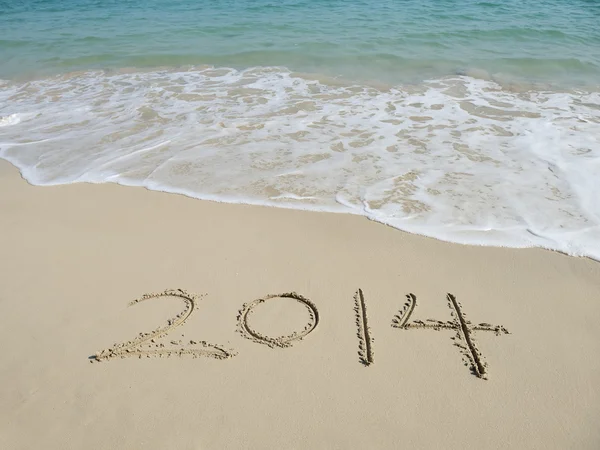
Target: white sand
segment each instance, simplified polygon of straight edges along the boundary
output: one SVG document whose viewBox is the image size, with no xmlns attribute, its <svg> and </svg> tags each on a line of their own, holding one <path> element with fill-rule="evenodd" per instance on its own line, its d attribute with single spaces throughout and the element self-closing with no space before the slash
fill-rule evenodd
<svg viewBox="0 0 600 450">
<path fill-rule="evenodd" d="M 600 449 L 600 263 L 537 249 L 521 250 L 461 246 L 403 233 L 356 216 L 314 213 L 205 202 L 178 196 L 113 185 L 29 186 L 7 162 L 0 162 L 0 337 L 0 449 L 354 449 L 460 449 Z M 294 291 L 311 300 L 319 314 L 313 331 L 287 348 L 274 348 L 248 339 L 238 332 L 238 314 L 243 305 L 265 296 Z M 203 348 L 188 341 L 204 341 L 238 353 L 229 359 L 183 356 L 119 359 L 89 363 L 94 353 L 164 325 L 186 308 L 182 299 L 160 297 L 127 308 L 128 303 L 144 294 L 171 288 L 204 295 L 184 324 L 156 342 L 157 349 Z M 465 324 L 487 367 L 488 381 L 473 375 L 453 339 L 457 330 L 420 328 L 398 329 L 390 325 L 411 291 L 419 301 L 409 321 L 453 320 L 445 293 L 454 294 L 473 325 Z M 247 316 L 250 330 L 273 337 L 302 331 L 310 320 L 307 308 L 296 300 L 276 298 L 256 305 Z M 359 362 L 359 341 L 354 297 L 359 287 L 364 294 L 373 361 L 367 368 Z M 480 322 L 505 326 L 509 335 L 471 329 Z"/>
</svg>

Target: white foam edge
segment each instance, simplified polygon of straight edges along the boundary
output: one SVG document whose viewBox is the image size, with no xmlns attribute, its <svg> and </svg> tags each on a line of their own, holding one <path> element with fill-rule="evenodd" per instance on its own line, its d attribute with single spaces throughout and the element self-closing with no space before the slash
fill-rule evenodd
<svg viewBox="0 0 600 450">
<path fill-rule="evenodd" d="M 137 183 L 124 179 L 120 179 L 118 174 L 114 175 L 103 181 L 80 179 L 73 181 L 58 178 L 51 182 L 42 182 L 34 176 L 35 168 L 29 168 L 19 165 L 17 161 L 0 153 L 0 158 L 9 162 L 19 170 L 22 177 L 30 184 L 36 186 L 54 186 L 83 183 L 94 184 L 101 184 L 112 183 L 127 187 L 143 187 L 148 190 L 181 195 L 195 199 L 220 203 L 280 208 L 294 210 L 325 213 L 348 214 L 365 217 L 370 220 L 404 232 L 455 244 L 473 246 L 520 249 L 537 248 L 560 253 L 574 257 L 585 257 L 600 262 L 600 254 L 565 248 L 556 239 L 526 228 L 513 227 L 502 229 L 497 229 L 449 226 L 442 226 L 430 227 L 422 225 L 413 226 L 404 219 L 393 221 L 385 218 L 369 209 L 364 205 L 358 206 L 345 201 L 340 195 L 336 196 L 336 201 L 341 208 L 326 207 L 308 204 L 296 204 L 281 202 L 262 201 L 248 197 L 238 196 L 234 197 L 205 194 L 200 194 L 187 189 L 176 188 L 145 180 Z M 522 234 L 523 230 L 533 237 L 529 243 L 514 234 Z M 579 233 L 586 230 L 578 230 L 567 234 Z"/>
</svg>

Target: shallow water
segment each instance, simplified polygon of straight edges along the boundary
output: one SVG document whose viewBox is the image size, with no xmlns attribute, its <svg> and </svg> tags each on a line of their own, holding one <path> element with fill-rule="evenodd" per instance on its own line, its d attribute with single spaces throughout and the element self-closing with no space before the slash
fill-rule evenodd
<svg viewBox="0 0 600 450">
<path fill-rule="evenodd" d="M 196 2 L 68 1 L 0 2 L 0 78 L 0 156 L 14 162 L 31 183 L 115 182 L 216 200 L 360 214 L 404 230 L 452 241 L 485 245 L 538 246 L 600 258 L 600 2 L 532 1 L 477 2 L 473 1 L 247 1 Z"/>
<path fill-rule="evenodd" d="M 540 81 L 598 84 L 600 67 L 600 3 L 596 0 L 508 0 L 487 2 L 474 0 L 388 0 L 376 1 L 350 0 L 221 0 L 217 2 L 200 2 L 189 0 L 118 0 L 1 0 L 0 5 L 0 24 L 2 28 L 0 78 L 31 74 L 61 73 L 92 68 L 147 67 L 209 64 L 236 68 L 283 66 L 291 70 L 394 83 L 410 82 L 477 69 L 501 77 Z"/>
</svg>

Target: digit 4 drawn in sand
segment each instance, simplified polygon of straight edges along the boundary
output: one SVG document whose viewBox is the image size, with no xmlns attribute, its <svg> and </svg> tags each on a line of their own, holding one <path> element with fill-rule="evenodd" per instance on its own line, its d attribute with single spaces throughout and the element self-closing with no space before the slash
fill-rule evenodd
<svg viewBox="0 0 600 450">
<path fill-rule="evenodd" d="M 186 308 L 174 318 L 168 320 L 167 326 L 163 326 L 147 333 L 141 333 L 133 339 L 101 351 L 92 356 L 90 361 L 105 361 L 119 357 L 122 358 L 135 356 L 139 358 L 157 356 L 161 357 L 165 356 L 169 357 L 173 355 L 190 355 L 194 357 L 204 356 L 219 359 L 227 359 L 236 355 L 233 351 L 202 341 L 189 341 L 189 345 L 199 345 L 203 348 L 192 347 L 188 348 L 165 348 L 164 344 L 154 342 L 158 339 L 165 336 L 175 328 L 182 325 L 196 309 L 199 296 L 194 295 L 180 289 L 166 290 L 162 292 L 146 294 L 130 303 L 129 307 L 152 298 L 167 297 L 176 297 L 183 300 Z M 171 341 L 173 345 L 181 344 L 181 341 Z"/>
<path fill-rule="evenodd" d="M 510 333 L 501 325 L 494 326 L 487 323 L 481 323 L 475 326 L 468 320 L 462 310 L 462 305 L 457 301 L 455 296 L 449 293 L 447 295 L 447 299 L 453 320 L 447 322 L 431 319 L 427 319 L 428 323 L 418 320 L 409 323 L 410 318 L 416 308 L 417 302 L 416 296 L 411 293 L 406 296 L 407 300 L 402 310 L 392 319 L 392 327 L 403 329 L 432 329 L 438 331 L 444 329 L 452 330 L 456 331 L 456 335 L 452 338 L 460 349 L 472 371 L 476 376 L 483 379 L 487 379 L 488 373 L 487 369 L 488 365 L 484 360 L 483 356 L 477 347 L 473 335 L 475 331 L 489 331 L 494 332 L 497 336 Z"/>
</svg>

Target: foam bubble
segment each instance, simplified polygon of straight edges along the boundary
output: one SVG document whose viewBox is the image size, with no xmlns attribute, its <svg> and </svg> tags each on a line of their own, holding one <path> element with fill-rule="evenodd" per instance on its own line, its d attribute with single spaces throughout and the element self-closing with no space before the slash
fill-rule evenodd
<svg viewBox="0 0 600 450">
<path fill-rule="evenodd" d="M 0 127 L 8 126 L 13 125 L 20 123 L 21 119 L 21 118 L 19 114 L 9 114 L 11 115 L 4 116 L 0 116 Z"/>
<path fill-rule="evenodd" d="M 0 129 L 0 156 L 16 164 L 29 182 L 42 185 L 81 182 L 116 182 L 213 200 L 360 214 L 401 229 L 455 242 L 516 247 L 539 246 L 600 259 L 600 185 L 596 182 L 600 167 L 600 93 L 504 88 L 492 81 L 461 76 L 390 88 L 330 82 L 276 68 L 254 68 L 241 71 L 224 68 L 204 68 L 192 70 L 114 73 L 88 72 L 18 84 L 6 83 L 0 91 L 0 115 L 12 122 Z"/>
</svg>

